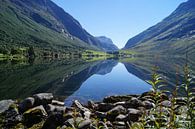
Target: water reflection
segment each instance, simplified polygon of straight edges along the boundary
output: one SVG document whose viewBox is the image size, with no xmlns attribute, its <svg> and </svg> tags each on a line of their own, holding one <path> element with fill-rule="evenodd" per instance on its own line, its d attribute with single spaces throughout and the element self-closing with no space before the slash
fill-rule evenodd
<svg viewBox="0 0 195 129">
<path fill-rule="evenodd" d="M 91 62 L 87 62 L 82 60 L 42 60 L 37 60 L 30 62 L 22 62 L 18 63 L 6 62 L 0 62 L 0 99 L 17 98 L 24 98 L 33 94 L 43 92 L 52 92 L 54 95 L 63 100 L 67 98 L 65 102 L 69 105 L 73 99 L 79 99 L 85 101 L 89 99 L 96 100 L 100 100 L 104 97 L 109 95 L 118 94 L 116 95 L 125 94 L 140 94 L 143 92 L 148 91 L 151 87 L 144 81 L 150 79 L 151 72 L 151 68 L 155 65 L 159 66 L 159 73 L 166 78 L 167 82 L 167 89 L 171 90 L 174 85 L 176 76 L 176 70 L 179 74 L 180 81 L 182 78 L 182 67 L 185 63 L 185 60 L 181 58 L 174 59 L 162 58 L 155 59 L 150 57 L 146 58 L 133 59 L 113 60 L 114 59 Z M 194 62 L 190 62 L 193 74 L 194 76 Z"/>
</svg>

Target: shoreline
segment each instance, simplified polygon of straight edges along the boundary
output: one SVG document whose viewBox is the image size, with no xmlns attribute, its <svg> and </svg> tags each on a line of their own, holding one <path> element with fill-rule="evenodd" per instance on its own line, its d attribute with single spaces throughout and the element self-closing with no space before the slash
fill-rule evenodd
<svg viewBox="0 0 195 129">
<path fill-rule="evenodd" d="M 140 95 L 127 95 L 113 96 L 105 97 L 102 101 L 98 102 L 88 101 L 89 104 L 83 105 L 77 100 L 74 101 L 71 107 L 66 107 L 63 102 L 58 101 L 54 100 L 54 96 L 50 93 L 39 93 L 25 99 L 20 102 L 12 100 L 4 100 L 0 101 L 0 127 L 4 129 L 9 128 L 16 129 L 20 128 L 21 129 L 25 128 L 36 129 L 86 129 L 94 129 L 98 128 L 105 129 L 124 129 L 128 128 L 131 129 L 135 124 L 139 125 L 141 129 L 141 126 L 154 126 L 154 120 L 145 121 L 152 116 L 160 118 L 159 116 L 155 116 L 152 112 L 163 115 L 168 115 L 167 118 L 160 120 L 161 126 L 166 126 L 162 125 L 168 122 L 170 118 L 168 116 L 171 116 L 171 110 L 173 105 L 171 99 L 167 95 L 163 93 L 159 94 L 160 98 L 156 99 L 154 92 L 146 92 Z M 175 106 L 177 106 L 177 110 L 175 109 L 177 117 L 185 117 L 186 111 L 185 100 L 182 96 L 178 98 L 175 98 Z M 158 100 L 158 102 L 155 101 Z"/>
</svg>

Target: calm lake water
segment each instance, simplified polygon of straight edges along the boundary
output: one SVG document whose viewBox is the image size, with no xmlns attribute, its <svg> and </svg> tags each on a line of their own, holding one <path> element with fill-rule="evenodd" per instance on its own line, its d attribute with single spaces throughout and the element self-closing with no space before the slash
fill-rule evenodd
<svg viewBox="0 0 195 129">
<path fill-rule="evenodd" d="M 145 92 L 150 90 L 151 86 L 146 83 L 145 80 L 149 80 L 152 72 L 151 68 L 155 65 L 160 67 L 158 71 L 166 80 L 167 84 L 167 89 L 171 90 L 174 85 L 177 71 L 180 80 L 182 80 L 182 67 L 185 63 L 185 60 L 181 59 L 168 59 L 166 58 L 155 60 L 152 58 L 142 58 L 138 59 L 132 59 L 112 60 L 114 59 L 91 62 L 93 61 L 71 60 L 38 60 L 38 59 L 33 62 L 0 62 L 0 100 L 5 99 L 21 99 L 32 95 L 36 93 L 45 92 L 52 92 L 57 99 L 64 100 L 67 105 L 71 104 L 72 100 L 77 99 L 85 103 L 88 100 L 92 100 L 96 101 L 101 100 L 106 96 L 113 95 L 138 94 Z M 194 76 L 194 63 L 190 61 L 190 65 L 192 69 L 192 73 Z"/>
</svg>

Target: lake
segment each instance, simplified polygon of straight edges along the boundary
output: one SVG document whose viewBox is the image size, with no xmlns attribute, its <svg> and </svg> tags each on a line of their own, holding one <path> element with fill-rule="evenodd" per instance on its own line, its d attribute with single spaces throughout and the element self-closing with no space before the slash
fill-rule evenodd
<svg viewBox="0 0 195 129">
<path fill-rule="evenodd" d="M 70 105 L 73 100 L 77 99 L 84 103 L 88 100 L 98 101 L 103 99 L 106 96 L 115 95 L 138 94 L 151 90 L 151 86 L 147 84 L 145 80 L 149 80 L 152 72 L 151 68 L 155 65 L 159 67 L 158 73 L 160 73 L 166 80 L 167 85 L 167 89 L 171 90 L 174 86 L 176 75 L 178 76 L 179 80 L 182 80 L 182 67 L 186 61 L 180 58 L 176 59 L 159 58 L 159 59 L 150 58 L 146 58 L 134 59 L 130 58 L 128 59 L 124 59 L 116 60 L 112 59 L 97 61 L 69 60 L 40 60 L 38 59 L 33 62 L 12 62 L 8 61 L 4 62 L 0 62 L 0 99 L 21 99 L 32 95 L 37 93 L 44 92 L 52 92 L 57 99 L 65 101 L 65 105 Z M 194 63 L 190 61 L 190 66 L 194 67 Z M 194 70 L 192 70 L 192 74 L 194 75 Z"/>
</svg>

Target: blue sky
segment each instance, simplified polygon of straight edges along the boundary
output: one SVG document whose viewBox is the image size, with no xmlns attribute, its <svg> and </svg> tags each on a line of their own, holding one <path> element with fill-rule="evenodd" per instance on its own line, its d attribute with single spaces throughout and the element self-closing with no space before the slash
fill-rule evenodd
<svg viewBox="0 0 195 129">
<path fill-rule="evenodd" d="M 120 48 L 122 48 L 130 38 L 161 21 L 172 12 L 176 9 L 179 4 L 187 0 L 51 0 L 53 1 L 80 22 L 83 27 L 91 34 L 94 36 L 100 36 L 104 35 L 112 39 L 114 43 Z"/>
</svg>

